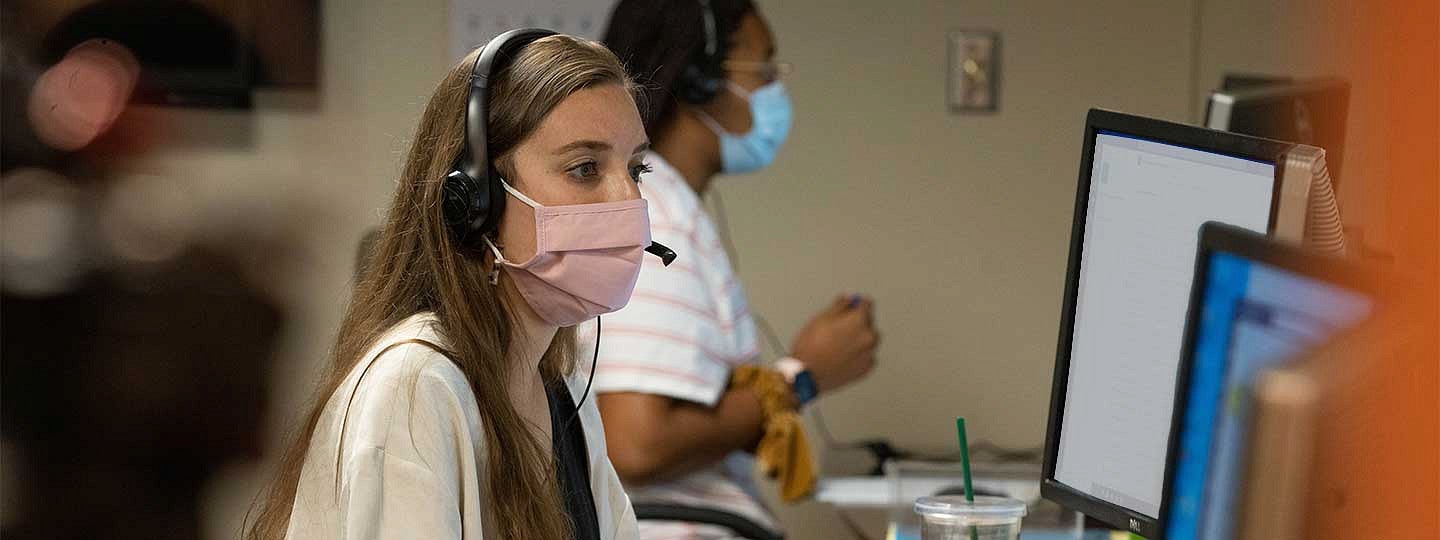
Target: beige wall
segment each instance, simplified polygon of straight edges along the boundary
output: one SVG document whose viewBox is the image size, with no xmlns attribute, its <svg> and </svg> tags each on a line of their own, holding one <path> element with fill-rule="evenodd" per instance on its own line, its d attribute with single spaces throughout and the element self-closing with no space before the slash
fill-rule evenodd
<svg viewBox="0 0 1440 540">
<path fill-rule="evenodd" d="M 953 2 L 833 2 L 824 10 L 805 2 L 760 2 L 777 35 L 780 56 L 798 65 L 789 85 L 798 111 L 791 141 L 773 168 L 755 176 L 722 179 L 717 183 L 728 209 L 744 277 L 755 310 L 768 316 L 786 340 L 829 295 L 854 289 L 875 296 L 883 342 L 879 368 L 868 380 L 821 402 L 829 425 L 839 438 L 887 436 L 905 448 L 954 451 L 954 416 L 967 416 L 972 437 L 1011 446 L 1038 446 L 1043 442 L 1084 118 L 1087 109 L 1096 106 L 1185 121 L 1191 99 L 1192 9 L 1190 1 L 965 1 Z M 950 115 L 945 109 L 945 32 L 957 28 L 998 29 L 1002 37 L 1000 113 L 980 116 Z M 828 507 L 812 504 L 781 511 L 808 538 L 847 538 Z"/>
<path fill-rule="evenodd" d="M 1242 48 L 1200 55 L 1195 63 L 1196 38 L 1215 34 L 1208 29 L 1228 15 L 1197 0 L 763 1 L 782 55 L 798 70 L 787 83 L 797 106 L 792 140 L 772 169 L 716 184 L 728 208 L 741 271 L 756 309 L 787 339 L 830 295 L 855 290 L 874 296 L 884 340 L 880 366 L 868 381 L 823 400 L 830 427 L 842 438 L 885 435 L 905 447 L 947 452 L 953 448 L 953 416 L 969 416 L 973 439 L 1028 447 L 1042 443 L 1084 112 L 1093 105 L 1183 121 L 1193 119 L 1201 91 L 1217 80 L 1222 59 L 1235 56 Z M 288 420 L 304 399 L 345 303 L 355 241 L 364 227 L 377 223 L 421 107 L 449 61 L 445 31 L 446 1 L 333 0 L 324 3 L 321 92 L 313 109 L 303 96 L 262 94 L 254 114 L 190 111 L 173 113 L 178 144 L 135 166 L 136 172 L 182 178 L 195 198 L 214 206 L 286 207 L 305 215 L 303 267 L 276 277 L 295 317 L 275 378 L 277 422 Z M 961 27 L 996 29 L 1002 33 L 1002 108 L 994 115 L 949 115 L 944 106 L 945 31 Z M 220 478 L 206 502 L 211 538 L 230 538 L 257 483 L 256 466 L 237 467 Z M 813 503 L 781 510 L 799 539 L 845 535 L 827 508 Z M 1207 33 L 1197 34 L 1196 13 L 1203 14 Z"/>
<path fill-rule="evenodd" d="M 856 290 L 875 296 L 884 340 L 880 366 L 869 380 L 824 402 L 832 429 L 850 435 L 886 434 L 905 446 L 947 450 L 953 447 L 953 416 L 970 416 L 973 436 L 1008 445 L 1035 445 L 1043 437 L 1083 122 L 1088 107 L 1100 106 L 1184 120 L 1189 88 L 1189 10 L 1152 2 L 1056 2 L 854 2 L 822 10 L 781 2 L 763 4 L 775 28 L 781 56 L 798 64 L 789 84 L 798 110 L 791 140 L 774 168 L 750 177 L 723 178 L 717 183 L 725 200 L 752 303 L 787 337 L 833 293 Z M 950 115 L 944 107 L 945 31 L 960 27 L 994 28 L 1003 33 L 1001 112 L 984 116 Z"/>
</svg>

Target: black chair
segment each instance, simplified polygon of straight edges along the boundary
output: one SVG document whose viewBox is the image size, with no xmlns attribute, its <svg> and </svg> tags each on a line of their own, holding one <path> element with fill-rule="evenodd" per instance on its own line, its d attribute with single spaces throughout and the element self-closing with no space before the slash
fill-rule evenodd
<svg viewBox="0 0 1440 540">
<path fill-rule="evenodd" d="M 633 505 L 637 520 L 646 521 L 674 521 L 717 526 L 727 528 L 740 537 L 752 540 L 784 540 L 784 534 L 773 531 L 742 516 L 722 510 L 669 504 L 649 503 L 638 503 Z"/>
</svg>

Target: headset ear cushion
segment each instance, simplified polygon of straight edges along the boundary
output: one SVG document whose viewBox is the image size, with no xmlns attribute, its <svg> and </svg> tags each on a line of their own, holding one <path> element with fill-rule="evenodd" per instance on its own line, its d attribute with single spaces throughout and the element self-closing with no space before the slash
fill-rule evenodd
<svg viewBox="0 0 1440 540">
<path fill-rule="evenodd" d="M 475 181 L 462 171 L 454 170 L 447 175 L 444 181 L 442 191 L 442 209 L 445 222 L 456 234 L 458 238 L 464 238 L 468 233 L 469 224 L 473 221 L 475 211 L 479 205 L 476 199 Z"/>
<path fill-rule="evenodd" d="M 723 81 L 706 73 L 704 69 L 697 65 L 691 64 L 685 68 L 681 76 L 681 85 L 679 97 L 688 103 L 696 105 L 702 105 L 711 101 L 718 94 Z"/>
</svg>

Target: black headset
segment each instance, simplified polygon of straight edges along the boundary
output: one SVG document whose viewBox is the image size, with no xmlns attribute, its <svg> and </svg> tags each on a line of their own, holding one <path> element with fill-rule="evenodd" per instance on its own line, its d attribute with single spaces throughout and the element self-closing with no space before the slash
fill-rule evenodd
<svg viewBox="0 0 1440 540">
<path fill-rule="evenodd" d="M 442 212 L 446 223 L 456 236 L 457 242 L 464 247 L 476 247 L 487 233 L 495 230 L 503 213 L 506 198 L 499 173 L 495 169 L 488 153 L 488 121 L 490 82 L 505 66 L 508 60 L 523 47 L 539 39 L 558 34 L 550 29 L 522 28 L 508 31 L 496 36 L 481 49 L 472 70 L 467 101 L 465 127 L 466 149 L 457 157 L 455 165 L 443 182 Z M 580 409 L 590 391 L 598 355 L 600 323 L 597 317 L 595 356 L 592 360 L 590 379 L 565 429 L 578 417 Z M 653 242 L 644 251 L 659 257 L 667 267 L 675 260 L 676 253 L 661 244 Z"/>
<path fill-rule="evenodd" d="M 506 31 L 494 38 L 483 47 L 475 62 L 470 79 L 466 112 L 465 131 L 466 149 L 457 157 L 455 166 L 444 180 L 442 208 L 445 222 L 453 231 L 458 242 L 465 247 L 478 246 L 483 236 L 496 228 L 503 213 L 506 198 L 499 176 L 488 153 L 487 125 L 490 100 L 490 81 L 503 69 L 514 54 L 527 45 L 539 39 L 556 34 L 553 30 L 523 28 Z"/>
<path fill-rule="evenodd" d="M 456 163 L 443 182 L 442 209 L 444 220 L 462 247 L 474 248 L 479 246 L 484 235 L 495 230 L 504 211 L 506 195 L 488 152 L 488 120 L 490 83 L 516 52 L 535 41 L 558 33 L 547 29 L 524 28 L 506 31 L 494 38 L 481 49 L 472 71 L 467 102 L 465 128 L 466 149 L 456 159 Z M 678 257 L 674 251 L 653 240 L 645 251 L 659 257 L 667 267 Z"/>
<path fill-rule="evenodd" d="M 688 103 L 698 105 L 708 103 L 725 88 L 726 82 L 723 66 L 724 51 L 718 35 L 715 17 L 709 0 L 698 0 L 702 13 L 702 22 L 705 38 L 702 50 L 698 51 L 699 58 L 690 62 L 680 74 L 676 96 Z"/>
</svg>

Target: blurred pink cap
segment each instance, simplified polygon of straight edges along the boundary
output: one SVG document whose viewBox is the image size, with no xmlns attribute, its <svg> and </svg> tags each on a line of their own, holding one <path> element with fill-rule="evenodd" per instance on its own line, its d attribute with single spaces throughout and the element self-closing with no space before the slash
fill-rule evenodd
<svg viewBox="0 0 1440 540">
<path fill-rule="evenodd" d="M 140 67 L 134 55 L 123 45 L 108 39 L 93 39 L 81 43 L 70 50 L 62 60 L 39 77 L 29 99 L 28 115 L 35 132 L 42 142 L 56 149 L 71 151 L 83 148 L 109 129 L 124 109 L 138 79 Z"/>
</svg>

